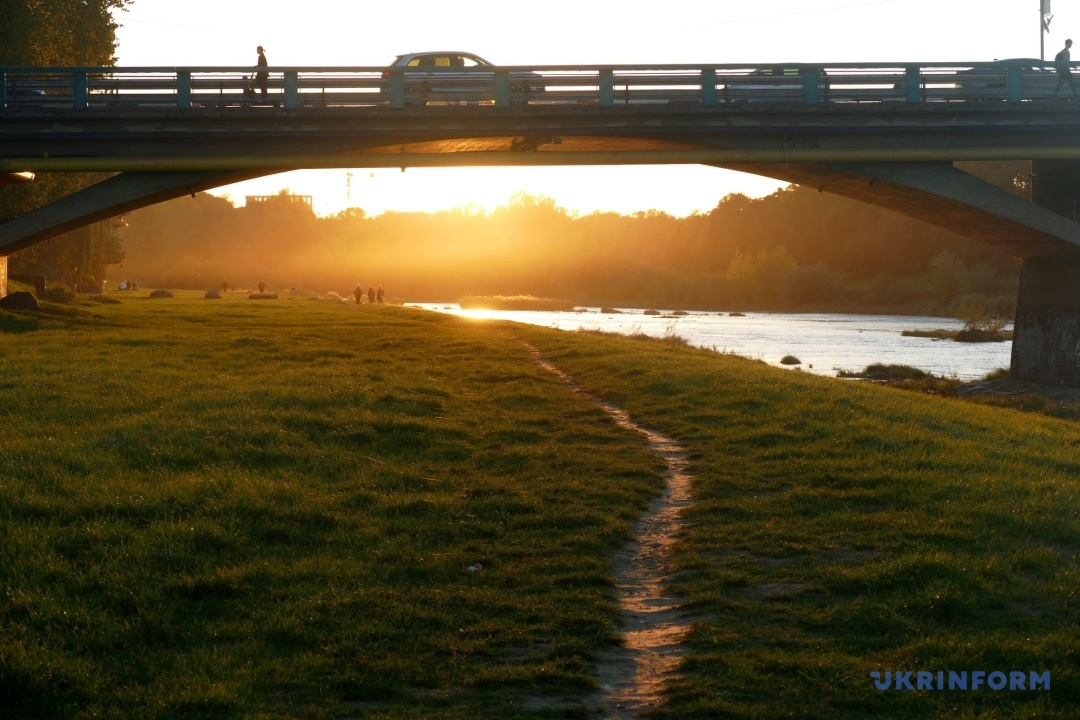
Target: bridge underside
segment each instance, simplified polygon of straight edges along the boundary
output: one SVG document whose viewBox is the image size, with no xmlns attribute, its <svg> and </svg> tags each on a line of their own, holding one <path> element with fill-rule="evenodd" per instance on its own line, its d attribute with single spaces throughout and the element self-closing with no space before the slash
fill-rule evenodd
<svg viewBox="0 0 1080 720">
<path fill-rule="evenodd" d="M 513 165 L 631 164 L 643 158 L 669 164 L 699 160 L 718 167 L 771 177 L 873 204 L 986 243 L 1014 256 L 1025 258 L 1080 250 L 1080 224 L 1026 201 L 953 167 L 952 162 L 706 162 L 714 148 L 695 137 L 695 142 L 645 137 L 521 135 L 453 138 L 356 147 L 355 142 L 325 142 L 313 153 L 297 154 L 302 148 L 284 147 L 279 156 L 324 161 L 323 167 L 380 167 L 459 166 L 479 163 Z M 244 156 L 209 154 L 185 158 L 157 158 L 151 169 L 130 170 L 25 216 L 0 224 L 0 253 L 6 255 L 76 227 L 178 196 L 289 169 L 276 163 L 279 153 L 269 157 L 252 146 Z M 91 157 L 81 169 L 106 170 L 108 166 L 94 167 Z"/>
<path fill-rule="evenodd" d="M 181 171 L 177 172 L 137 172 L 121 173 L 36 210 L 0 224 L 0 251 L 7 255 L 20 251 L 36 243 L 80 227 L 143 207 L 186 195 L 257 177 L 264 173 L 236 172 Z"/>
</svg>

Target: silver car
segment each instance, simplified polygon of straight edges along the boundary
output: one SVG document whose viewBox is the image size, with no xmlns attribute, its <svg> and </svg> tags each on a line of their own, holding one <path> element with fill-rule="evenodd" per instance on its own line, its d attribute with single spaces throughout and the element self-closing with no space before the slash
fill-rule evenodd
<svg viewBox="0 0 1080 720">
<path fill-rule="evenodd" d="M 436 51 L 398 55 L 391 64 L 390 68 L 404 68 L 406 103 L 411 104 L 447 103 L 452 104 L 490 104 L 494 102 L 496 65 L 474 54 L 457 51 Z M 527 71 L 510 73 L 510 87 L 512 103 L 526 103 L 534 95 L 544 91 L 541 75 Z M 389 79 L 393 73 L 388 71 L 383 74 L 384 79 Z"/>
</svg>

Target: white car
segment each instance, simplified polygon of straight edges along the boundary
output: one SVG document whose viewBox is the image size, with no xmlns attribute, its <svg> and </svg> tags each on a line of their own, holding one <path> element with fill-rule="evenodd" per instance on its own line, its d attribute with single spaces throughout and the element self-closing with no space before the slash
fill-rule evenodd
<svg viewBox="0 0 1080 720">
<path fill-rule="evenodd" d="M 404 68 L 406 102 L 410 104 L 443 103 L 493 103 L 495 95 L 495 65 L 474 54 L 457 51 L 435 51 L 399 55 L 391 64 L 390 68 Z M 510 73 L 510 87 L 512 103 L 527 103 L 531 96 L 544 90 L 541 76 L 528 70 Z M 389 79 L 393 73 L 388 71 L 383 74 L 384 79 Z"/>
<path fill-rule="evenodd" d="M 1018 68 L 1021 75 L 1022 90 L 1024 99 L 1051 99 L 1058 88 L 1059 75 L 1052 61 L 1026 58 L 996 60 L 986 66 L 961 70 L 957 74 L 956 86 L 963 99 L 971 101 L 1002 100 L 1006 98 L 1008 68 Z M 1061 90 L 1068 94 L 1062 97 L 1071 97 L 1071 88 L 1066 84 Z"/>
</svg>

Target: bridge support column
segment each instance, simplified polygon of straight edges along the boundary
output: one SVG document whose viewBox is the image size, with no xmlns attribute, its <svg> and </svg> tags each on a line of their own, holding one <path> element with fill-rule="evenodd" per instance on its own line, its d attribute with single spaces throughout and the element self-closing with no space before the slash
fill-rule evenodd
<svg viewBox="0 0 1080 720">
<path fill-rule="evenodd" d="M 0 255 L 0 298 L 6 297 L 7 293 L 7 281 L 8 257 Z"/>
<path fill-rule="evenodd" d="M 1080 258 L 1063 258 L 1059 256 L 1044 256 L 1025 260 L 1022 265 L 1011 361 L 1011 374 L 1015 379 L 1028 380 L 1048 384 L 1080 387 Z"/>
<path fill-rule="evenodd" d="M 1011 373 L 1014 378 L 1049 384 L 1080 387 L 1080 253 L 1044 255 L 1025 259 L 1022 265 L 1011 362 Z M 1080 161 L 1035 161 L 1033 165 L 1033 202 L 1075 222 L 1080 218 Z"/>
</svg>

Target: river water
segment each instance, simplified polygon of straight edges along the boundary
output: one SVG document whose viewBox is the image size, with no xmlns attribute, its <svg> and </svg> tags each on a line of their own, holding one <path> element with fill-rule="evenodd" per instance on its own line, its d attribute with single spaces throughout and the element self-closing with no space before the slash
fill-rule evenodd
<svg viewBox="0 0 1080 720">
<path fill-rule="evenodd" d="M 573 331 L 581 329 L 630 334 L 641 333 L 657 337 L 676 335 L 697 346 L 761 360 L 779 367 L 796 367 L 808 372 L 835 376 L 838 369 L 858 371 L 873 363 L 909 365 L 940 376 L 974 380 L 1010 363 L 1011 342 L 989 343 L 958 343 L 953 341 L 901 336 L 903 330 L 961 329 L 962 325 L 957 319 L 914 316 L 816 314 L 747 313 L 742 318 L 716 312 L 693 312 L 683 317 L 645 315 L 644 310 L 619 308 L 621 314 L 601 314 L 598 308 L 580 308 L 574 312 L 463 310 L 455 304 L 411 303 L 416 307 L 478 319 L 502 319 Z M 798 366 L 780 366 L 779 359 L 791 354 L 802 361 Z"/>
</svg>

